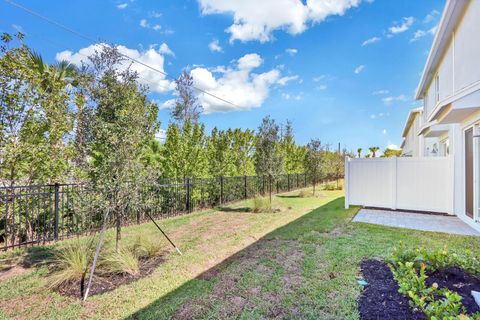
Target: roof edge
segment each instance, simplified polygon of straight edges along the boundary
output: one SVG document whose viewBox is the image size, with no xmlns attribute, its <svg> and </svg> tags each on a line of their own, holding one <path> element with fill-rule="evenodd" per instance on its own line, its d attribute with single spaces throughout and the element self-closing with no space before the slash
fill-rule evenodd
<svg viewBox="0 0 480 320">
<path fill-rule="evenodd" d="M 438 25 L 432 45 L 425 65 L 422 74 L 415 96 L 416 100 L 422 99 L 424 95 L 427 86 L 430 82 L 433 75 L 432 73 L 442 57 L 451 35 L 458 22 L 458 21 L 469 2 L 468 0 L 447 0 L 441 19 Z"/>
</svg>

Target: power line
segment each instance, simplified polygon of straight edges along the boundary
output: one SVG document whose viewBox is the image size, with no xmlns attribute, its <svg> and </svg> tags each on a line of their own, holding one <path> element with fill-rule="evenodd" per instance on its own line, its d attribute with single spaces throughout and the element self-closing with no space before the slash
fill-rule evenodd
<svg viewBox="0 0 480 320">
<path fill-rule="evenodd" d="M 58 22 L 43 15 L 35 11 L 10 0 L 3 0 L 8 4 L 9 4 L 26 12 L 29 14 L 41 19 L 52 25 L 53 25 L 89 42 L 97 44 L 96 40 L 85 35 Z M 118 52 L 123 57 L 150 69 L 163 75 L 170 80 L 175 81 L 176 79 L 171 77 L 165 72 L 129 56 L 125 54 Z M 229 104 L 237 108 L 241 107 L 227 100 L 209 92 L 195 86 L 192 86 L 193 88 L 202 93 L 208 95 L 221 101 Z M 109 47 L 102 43 L 101 43 L 97 43 L 107 49 Z"/>
</svg>

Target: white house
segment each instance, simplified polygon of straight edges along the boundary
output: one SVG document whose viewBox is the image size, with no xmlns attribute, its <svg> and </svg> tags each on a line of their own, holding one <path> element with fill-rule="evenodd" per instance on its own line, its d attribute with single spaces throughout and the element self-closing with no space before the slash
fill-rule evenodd
<svg viewBox="0 0 480 320">
<path fill-rule="evenodd" d="M 370 206 L 381 206 L 397 209 L 439 211 L 454 214 L 470 225 L 480 231 L 480 0 L 447 0 L 416 93 L 416 100 L 423 100 L 423 107 L 410 111 L 403 133 L 403 157 L 390 160 L 376 160 L 369 162 L 364 159 L 349 159 L 346 164 L 346 205 L 351 204 Z M 366 186 L 364 181 L 372 178 L 364 175 L 368 173 L 388 182 L 381 186 Z"/>
<path fill-rule="evenodd" d="M 401 146 L 403 157 L 435 156 L 445 156 L 448 152 L 448 148 L 440 149 L 439 139 L 436 137 L 426 137 L 418 134 L 423 125 L 423 107 L 413 109 L 410 111 L 405 124 L 402 136 L 403 140 Z"/>
<path fill-rule="evenodd" d="M 478 222 L 480 217 L 479 211 L 480 203 L 480 140 L 479 136 L 480 111 L 480 0 L 448 0 L 443 13 L 429 54 L 419 84 L 416 95 L 417 100 L 423 99 L 423 123 L 418 133 L 420 137 L 429 138 L 433 137 L 439 139 L 439 151 L 444 155 L 453 155 L 453 212 L 468 222 Z"/>
</svg>

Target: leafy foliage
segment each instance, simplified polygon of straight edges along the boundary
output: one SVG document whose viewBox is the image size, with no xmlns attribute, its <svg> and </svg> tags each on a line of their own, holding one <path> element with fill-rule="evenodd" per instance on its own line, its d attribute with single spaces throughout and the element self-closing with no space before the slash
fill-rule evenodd
<svg viewBox="0 0 480 320">
<path fill-rule="evenodd" d="M 467 271 L 478 273 L 479 263 L 479 259 L 469 251 L 450 253 L 446 247 L 442 250 L 428 250 L 421 248 L 414 250 L 407 250 L 405 244 L 400 244 L 399 248 L 395 249 L 392 255 L 390 267 L 394 276 L 400 287 L 399 292 L 410 298 L 412 306 L 419 309 L 425 313 L 429 319 L 456 319 L 460 316 L 463 319 L 474 319 L 464 314 L 466 313 L 461 302 L 461 296 L 445 288 L 441 288 L 435 283 L 431 286 L 427 286 L 425 281 L 428 277 L 427 272 L 451 266 L 457 266 Z"/>
<path fill-rule="evenodd" d="M 57 252 L 54 263 L 56 272 L 53 275 L 50 280 L 49 286 L 53 288 L 58 287 L 65 283 L 73 281 L 84 280 L 93 257 L 94 251 L 94 247 L 91 241 L 83 239 L 80 240 L 76 240 L 69 242 Z"/>
</svg>

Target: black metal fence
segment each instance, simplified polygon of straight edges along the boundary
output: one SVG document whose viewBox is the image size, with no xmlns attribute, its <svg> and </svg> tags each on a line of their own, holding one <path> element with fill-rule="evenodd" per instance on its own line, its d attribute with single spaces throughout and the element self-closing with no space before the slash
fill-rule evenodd
<svg viewBox="0 0 480 320">
<path fill-rule="evenodd" d="M 41 244 L 46 242 L 59 240 L 74 235 L 94 233 L 101 227 L 103 212 L 97 203 L 98 195 L 89 186 L 78 184 L 56 184 L 54 185 L 38 185 L 7 187 L 0 187 L 0 250 L 24 246 Z M 123 218 L 123 224 L 141 223 L 146 220 L 146 212 L 158 219 L 189 213 L 195 210 L 214 207 L 227 203 L 266 194 L 284 192 L 305 187 L 312 183 L 307 174 L 290 174 L 278 177 L 274 182 L 267 177 L 251 176 L 208 178 L 190 178 L 178 180 L 163 180 L 159 183 L 142 187 L 139 193 L 141 207 L 127 208 Z"/>
</svg>

